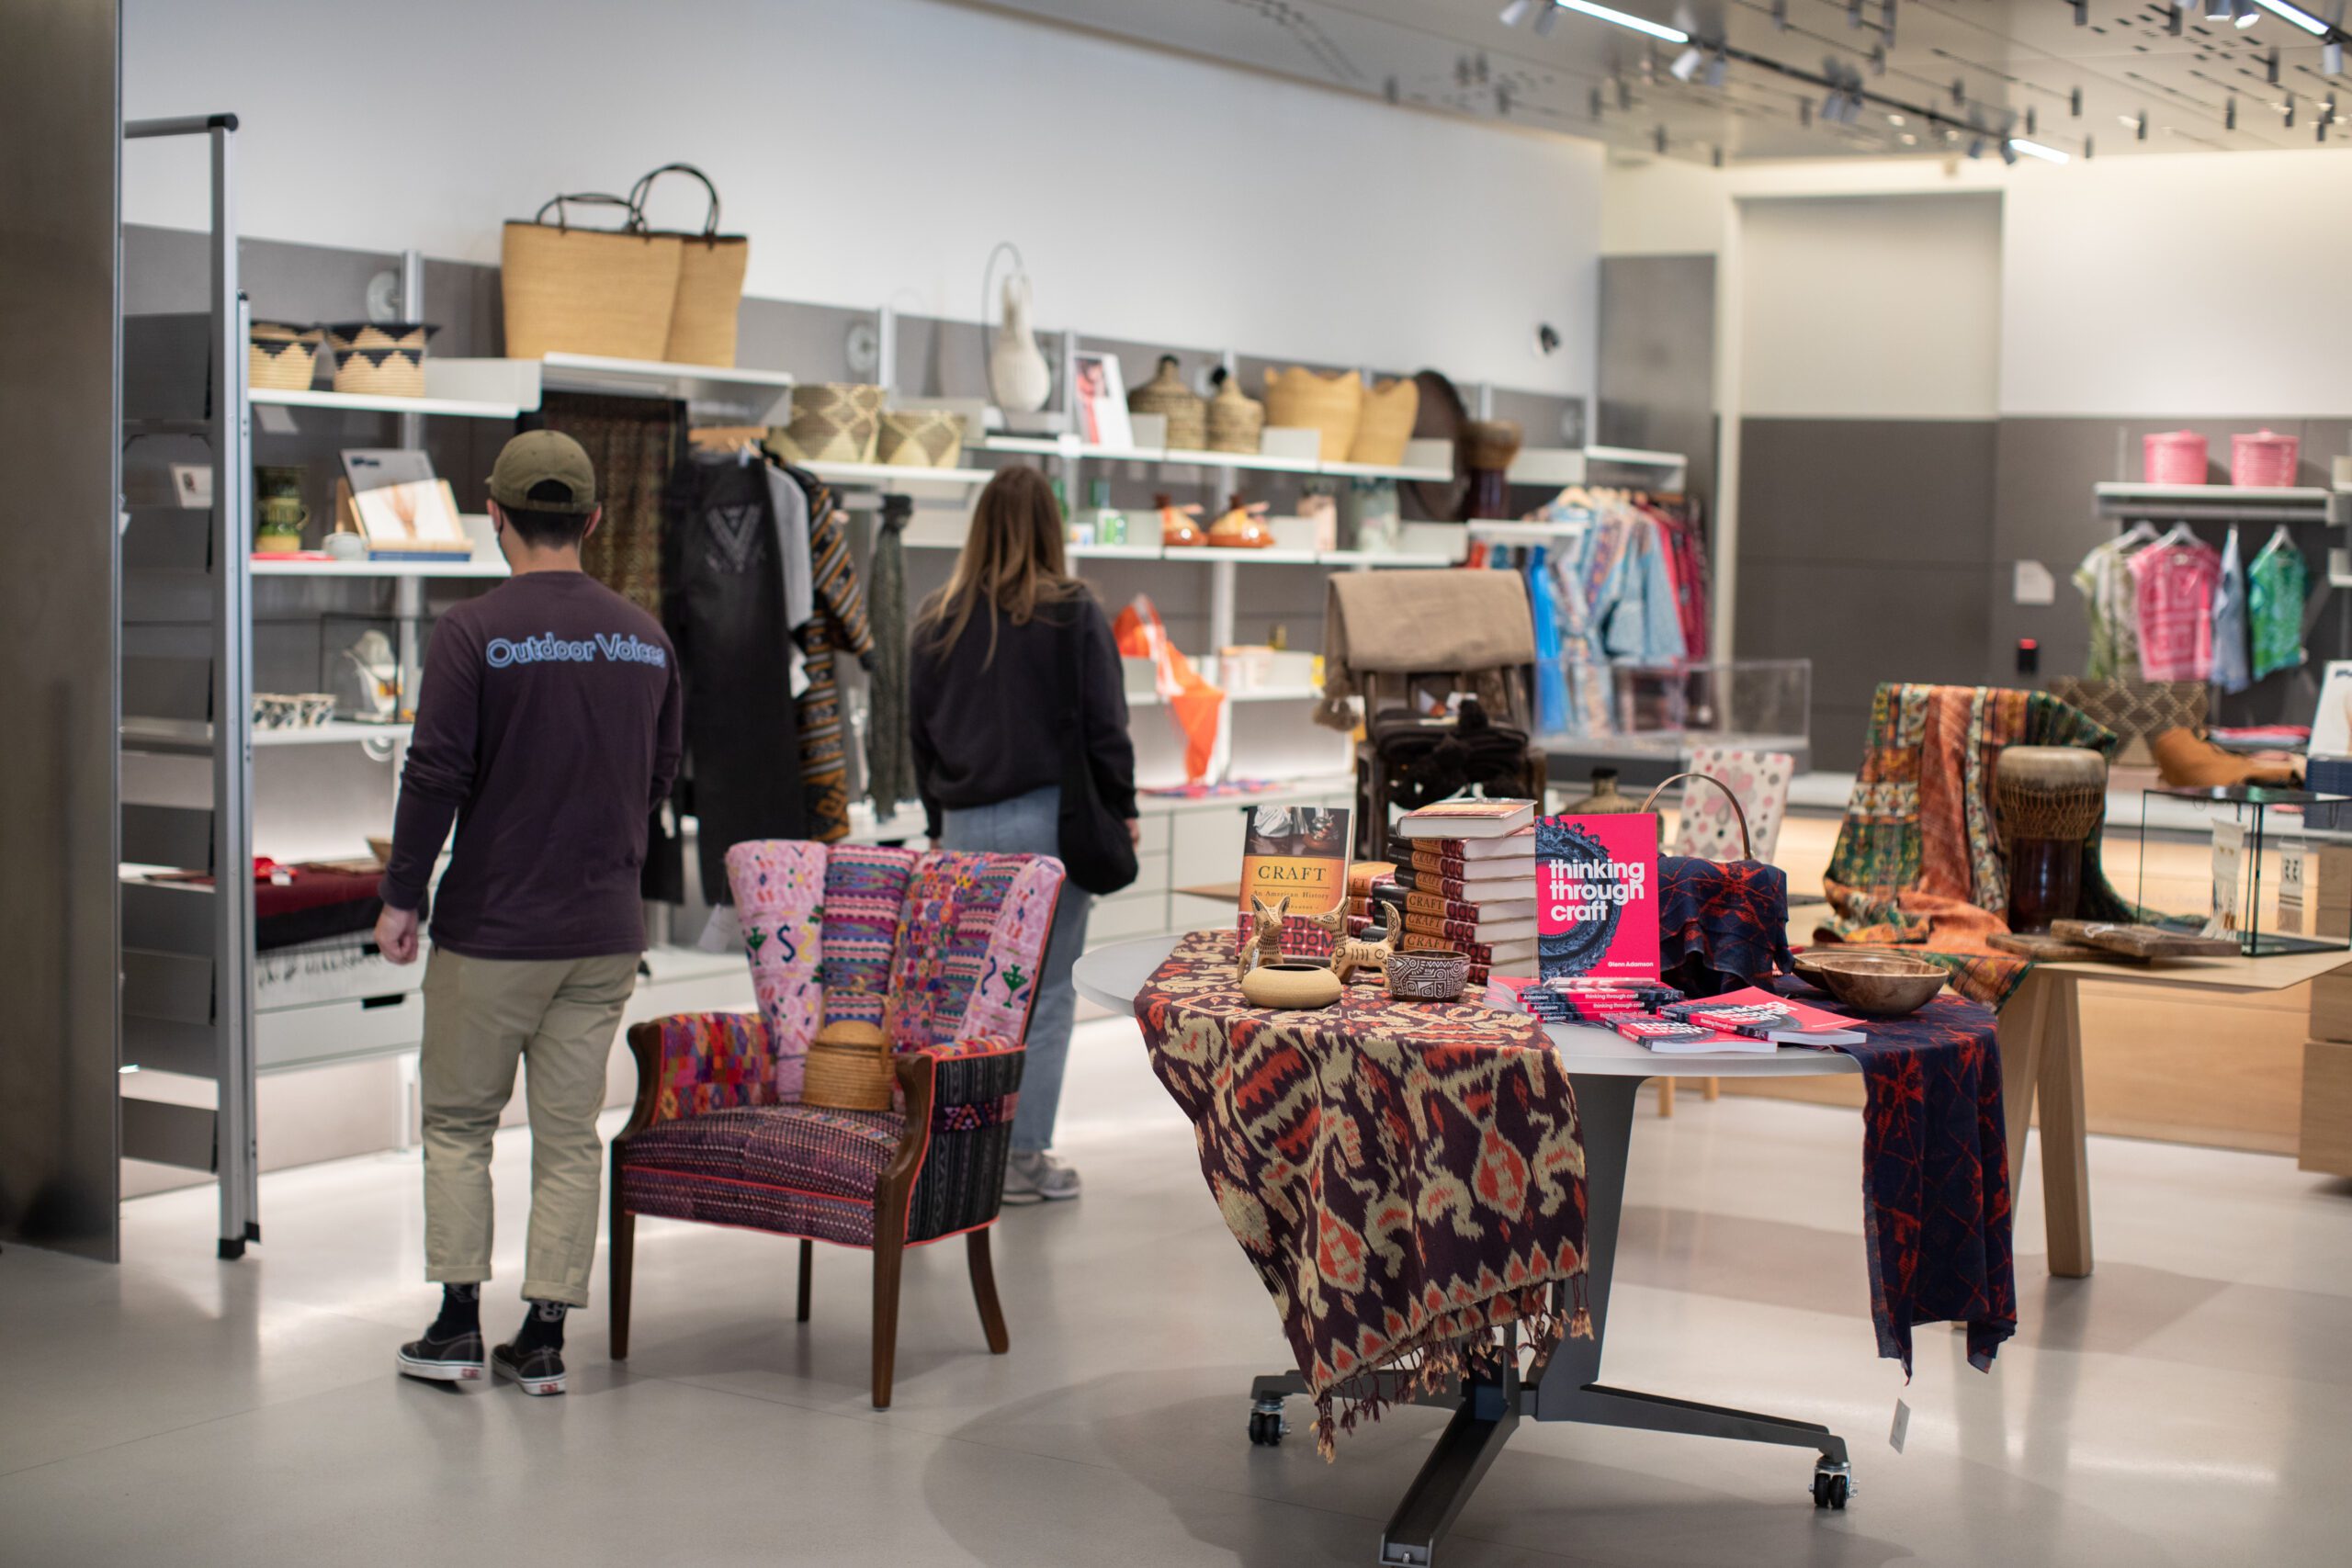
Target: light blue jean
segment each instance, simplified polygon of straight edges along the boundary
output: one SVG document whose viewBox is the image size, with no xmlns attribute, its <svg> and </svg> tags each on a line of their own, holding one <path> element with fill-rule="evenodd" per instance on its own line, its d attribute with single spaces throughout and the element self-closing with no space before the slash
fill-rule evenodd
<svg viewBox="0 0 2352 1568">
<path fill-rule="evenodd" d="M 1076 1002 L 1071 972 L 1082 948 L 1092 895 L 1066 881 L 1062 888 L 1038 983 L 1027 1035 L 1027 1055 L 1010 1141 L 1014 1152 L 1037 1153 L 1050 1146 L 1063 1082 Z M 1058 786 L 1049 786 L 985 807 L 944 811 L 942 846 L 949 851 L 1058 854 Z"/>
</svg>

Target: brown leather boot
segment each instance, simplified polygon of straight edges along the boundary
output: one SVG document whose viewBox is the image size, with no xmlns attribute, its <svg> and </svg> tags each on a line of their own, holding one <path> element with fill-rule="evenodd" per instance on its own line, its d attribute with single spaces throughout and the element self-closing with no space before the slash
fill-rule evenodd
<svg viewBox="0 0 2352 1568">
<path fill-rule="evenodd" d="M 2163 784 L 2176 787 L 2209 788 L 2251 784 L 2292 787 L 2301 784 L 2301 765 L 2300 761 L 2242 755 L 2229 751 L 2187 728 L 2174 728 L 2155 736 L 2150 745 Z"/>
</svg>

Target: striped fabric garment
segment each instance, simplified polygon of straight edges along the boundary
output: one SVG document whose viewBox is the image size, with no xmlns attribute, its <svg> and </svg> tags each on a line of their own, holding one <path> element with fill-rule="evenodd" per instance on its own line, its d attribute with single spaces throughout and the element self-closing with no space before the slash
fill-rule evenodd
<svg viewBox="0 0 2352 1568">
<path fill-rule="evenodd" d="M 808 687 L 796 702 L 808 839 L 830 843 L 845 837 L 850 828 L 847 757 L 835 660 L 841 652 L 863 660 L 871 654 L 873 647 L 864 592 L 852 559 L 844 518 L 826 488 L 819 485 L 810 498 L 811 572 L 819 613 L 795 634 L 803 654 Z"/>
</svg>

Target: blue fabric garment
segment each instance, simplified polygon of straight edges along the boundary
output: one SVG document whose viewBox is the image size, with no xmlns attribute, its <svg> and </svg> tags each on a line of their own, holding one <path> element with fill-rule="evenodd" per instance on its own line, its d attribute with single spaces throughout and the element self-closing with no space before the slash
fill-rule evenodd
<svg viewBox="0 0 2352 1568">
<path fill-rule="evenodd" d="M 2248 648 L 2247 584 L 2241 559 L 2237 528 L 2233 525 L 2228 531 L 2213 602 L 2211 680 L 2227 694 L 2245 691 L 2252 683 Z"/>
<path fill-rule="evenodd" d="M 1026 1040 L 1026 1059 L 1012 1124 L 1012 1145 L 1016 1152 L 1035 1153 L 1050 1147 L 1066 1067 L 1076 999 L 1071 970 L 1083 946 L 1092 895 L 1065 881 L 1046 945 Z M 941 844 L 950 851 L 1058 855 L 1059 787 L 1049 786 L 984 807 L 944 809 Z"/>
<path fill-rule="evenodd" d="M 1655 522 L 1641 517 L 1632 522 L 1628 547 L 1613 577 L 1614 608 L 1605 613 L 1605 646 L 1612 660 L 1647 666 L 1679 665 L 1687 655 L 1670 572 Z"/>
<path fill-rule="evenodd" d="M 1559 615 L 1553 576 L 1546 564 L 1548 551 L 1539 545 L 1529 550 L 1523 575 L 1530 597 L 1534 631 L 1538 732 L 1545 736 L 1564 733 L 1568 722 L 1567 680 L 1563 662 Z"/>
</svg>

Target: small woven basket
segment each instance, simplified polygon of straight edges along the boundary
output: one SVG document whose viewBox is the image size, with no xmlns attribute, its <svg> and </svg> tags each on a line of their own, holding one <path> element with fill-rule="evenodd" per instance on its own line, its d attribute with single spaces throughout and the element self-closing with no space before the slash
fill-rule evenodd
<svg viewBox="0 0 2352 1568">
<path fill-rule="evenodd" d="M 843 383 L 798 384 L 792 389 L 790 423 L 770 430 L 769 445 L 788 462 L 873 463 L 878 435 L 884 389 L 875 385 Z"/>
<path fill-rule="evenodd" d="M 418 398 L 425 395 L 424 363 L 428 337 L 438 329 L 431 324 L 410 322 L 346 322 L 331 324 L 326 330 L 335 366 L 333 389 L 344 393 Z"/>
<path fill-rule="evenodd" d="M 2285 488 L 2294 485 L 2299 463 L 2300 440 L 2298 436 L 2279 434 L 2266 428 L 2256 433 L 2232 435 L 2232 484 L 2238 487 Z"/>
<path fill-rule="evenodd" d="M 877 463 L 889 466 L 953 468 L 964 444 L 965 420 L 961 413 L 942 410 L 890 410 L 880 413 L 876 450 Z"/>
<path fill-rule="evenodd" d="M 807 1053 L 801 1103 L 817 1108 L 848 1111 L 881 1111 L 890 1107 L 895 1078 L 891 1049 L 887 1036 L 879 1027 L 861 1021 L 837 1021 L 825 1025 L 814 1037 Z"/>
<path fill-rule="evenodd" d="M 1319 432 L 1319 457 L 1326 462 L 1345 461 L 1352 449 L 1362 412 L 1364 389 L 1357 373 L 1344 370 L 1327 377 L 1296 366 L 1280 372 L 1267 370 L 1266 423 L 1281 428 L 1313 428 Z"/>
<path fill-rule="evenodd" d="M 1261 436 L 1266 415 L 1264 404 L 1242 392 L 1237 378 L 1227 377 L 1223 378 L 1216 395 L 1207 402 L 1205 412 L 1206 450 L 1254 454 L 1261 450 Z"/>
<path fill-rule="evenodd" d="M 1128 395 L 1128 407 L 1132 412 L 1163 415 L 1167 422 L 1166 447 L 1174 450 L 1204 450 L 1207 442 L 1207 402 L 1183 382 L 1177 355 L 1162 355 L 1153 378 Z"/>
<path fill-rule="evenodd" d="M 2202 434 L 2186 429 L 2173 432 L 2150 434 L 2143 437 L 2143 481 L 2152 484 L 2200 485 L 2207 482 L 2208 442 Z"/>
<path fill-rule="evenodd" d="M 1419 415 L 1419 389 L 1417 381 L 1408 378 L 1380 382 L 1364 393 L 1360 419 L 1350 453 L 1350 461 L 1384 466 L 1400 465 Z"/>
<path fill-rule="evenodd" d="M 308 390 L 313 383 L 319 350 L 325 334 L 321 328 L 254 321 L 249 328 L 248 387 L 281 390 Z"/>
</svg>

